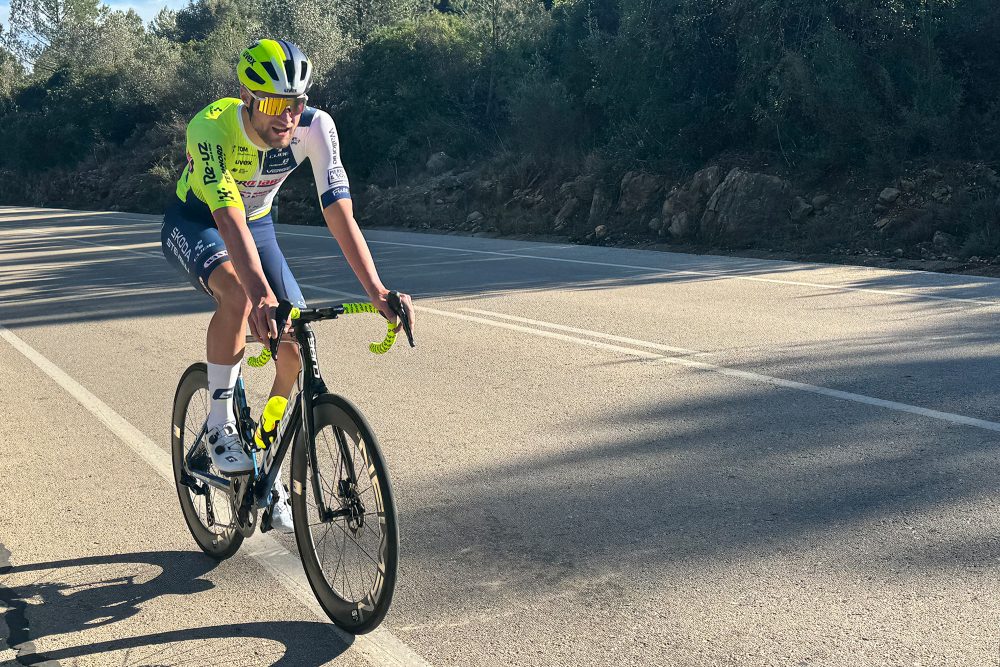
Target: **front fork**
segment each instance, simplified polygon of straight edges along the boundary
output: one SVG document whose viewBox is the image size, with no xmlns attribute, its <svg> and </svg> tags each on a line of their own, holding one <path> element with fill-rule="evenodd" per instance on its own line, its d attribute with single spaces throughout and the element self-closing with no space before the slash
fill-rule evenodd
<svg viewBox="0 0 1000 667">
<path fill-rule="evenodd" d="M 301 394 L 303 441 L 301 445 L 306 447 L 308 463 L 312 470 L 312 491 L 320 520 L 326 524 L 340 517 L 358 515 L 363 523 L 364 511 L 356 492 L 357 488 L 357 477 L 347 438 L 340 429 L 334 429 L 337 443 L 345 468 L 347 479 L 337 479 L 335 488 L 331 485 L 331 490 L 335 491 L 341 502 L 341 506 L 336 509 L 329 507 L 324 496 L 315 437 L 314 402 L 316 398 L 328 392 L 319 367 L 315 337 L 308 323 L 304 323 L 296 332 L 303 358 L 302 373 L 304 389 Z M 360 513 L 356 510 L 361 507 Z"/>
</svg>

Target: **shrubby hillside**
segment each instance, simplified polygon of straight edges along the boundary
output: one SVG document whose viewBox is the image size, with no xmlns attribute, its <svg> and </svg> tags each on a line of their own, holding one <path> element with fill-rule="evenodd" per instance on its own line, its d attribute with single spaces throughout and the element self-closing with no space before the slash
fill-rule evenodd
<svg viewBox="0 0 1000 667">
<path fill-rule="evenodd" d="M 663 242 L 695 247 L 754 247 L 991 261 L 1000 251 L 1000 180 L 993 169 L 1000 160 L 1000 4 L 992 0 L 441 0 L 199 0 L 178 11 L 164 11 L 146 26 L 136 14 L 111 11 L 96 0 L 13 0 L 0 54 L 0 203 L 160 211 L 182 165 L 184 121 L 212 99 L 236 93 L 234 65 L 241 49 L 258 36 L 282 36 L 299 44 L 315 62 L 317 77 L 310 99 L 335 115 L 345 156 L 365 222 L 509 233 L 560 233 L 588 243 Z M 308 182 L 298 178 L 280 198 L 286 221 L 317 221 Z"/>
</svg>

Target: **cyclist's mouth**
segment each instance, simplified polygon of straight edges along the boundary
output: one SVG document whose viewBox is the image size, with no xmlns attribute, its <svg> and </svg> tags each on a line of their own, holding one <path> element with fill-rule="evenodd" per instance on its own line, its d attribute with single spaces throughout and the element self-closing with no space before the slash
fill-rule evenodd
<svg viewBox="0 0 1000 667">
<path fill-rule="evenodd" d="M 285 128 L 280 128 L 272 126 L 272 130 L 279 139 L 286 139 L 291 133 L 292 129 L 291 125 Z"/>
</svg>

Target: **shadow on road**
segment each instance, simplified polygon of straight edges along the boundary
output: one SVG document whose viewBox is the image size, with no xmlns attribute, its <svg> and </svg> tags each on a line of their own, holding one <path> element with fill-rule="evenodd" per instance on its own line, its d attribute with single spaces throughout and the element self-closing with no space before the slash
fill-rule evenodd
<svg viewBox="0 0 1000 667">
<path fill-rule="evenodd" d="M 204 664 L 319 665 L 327 663 L 347 648 L 328 624 L 297 621 L 213 623 L 222 619 L 206 619 L 200 609 L 193 609 L 173 620 L 170 624 L 187 628 L 125 637 L 114 625 L 141 613 L 146 602 L 165 596 L 187 596 L 213 589 L 213 583 L 203 577 L 219 564 L 198 552 L 153 552 L 77 558 L 44 563 L 10 566 L 5 550 L 0 545 L 0 602 L 7 608 L 2 617 L 10 632 L 8 643 L 17 653 L 18 665 L 44 665 L 120 651 L 126 652 L 118 664 Z M 71 643 L 97 635 L 100 640 L 74 646 L 36 651 L 36 641 L 65 635 Z M 255 610 L 247 607 L 234 615 L 251 619 Z"/>
</svg>

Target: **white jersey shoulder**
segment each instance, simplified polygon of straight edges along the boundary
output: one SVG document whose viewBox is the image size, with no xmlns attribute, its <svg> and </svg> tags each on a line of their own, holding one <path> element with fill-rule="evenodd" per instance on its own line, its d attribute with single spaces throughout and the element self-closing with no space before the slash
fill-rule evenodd
<svg viewBox="0 0 1000 667">
<path fill-rule="evenodd" d="M 351 198 L 348 178 L 340 157 L 339 139 L 333 119 L 327 112 L 307 106 L 301 116 L 288 148 L 260 151 L 258 171 L 251 180 L 237 182 L 250 221 L 261 218 L 270 211 L 272 203 L 281 185 L 292 171 L 307 159 L 311 164 L 321 208 L 325 208 L 335 201 Z"/>
</svg>

